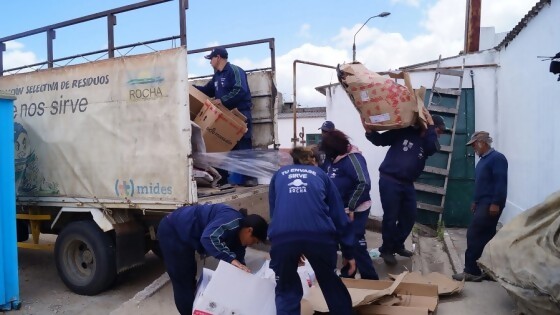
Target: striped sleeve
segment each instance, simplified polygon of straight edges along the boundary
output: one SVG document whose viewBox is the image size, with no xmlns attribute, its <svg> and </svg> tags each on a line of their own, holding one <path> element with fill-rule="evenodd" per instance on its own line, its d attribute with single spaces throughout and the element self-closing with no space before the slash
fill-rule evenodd
<svg viewBox="0 0 560 315">
<path fill-rule="evenodd" d="M 229 262 L 237 258 L 235 253 L 226 245 L 226 237 L 238 237 L 237 231 L 239 228 L 240 218 L 237 218 L 222 224 L 216 222 L 208 225 L 205 229 L 201 238 L 201 242 L 207 254 L 224 261 Z"/>
<path fill-rule="evenodd" d="M 353 169 L 355 173 L 354 178 L 357 183 L 350 197 L 348 204 L 348 208 L 353 211 L 357 207 L 359 206 L 359 202 L 362 196 L 366 191 L 370 183 L 369 175 L 367 171 L 366 165 L 361 163 L 360 162 L 355 154 L 349 154 L 348 157 L 351 162 Z"/>
<path fill-rule="evenodd" d="M 244 90 L 246 90 L 245 84 L 243 83 L 241 69 L 237 66 L 230 64 L 233 73 L 233 77 L 234 83 L 230 92 L 220 98 L 222 102 L 227 107 L 231 109 L 235 103 L 239 102 L 243 94 Z"/>
</svg>

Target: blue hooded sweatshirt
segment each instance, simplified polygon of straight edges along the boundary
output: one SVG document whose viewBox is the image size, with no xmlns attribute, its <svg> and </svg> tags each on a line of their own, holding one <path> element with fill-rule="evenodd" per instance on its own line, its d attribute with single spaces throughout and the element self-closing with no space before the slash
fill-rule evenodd
<svg viewBox="0 0 560 315">
<path fill-rule="evenodd" d="M 382 133 L 375 131 L 366 134 L 366 138 L 372 143 L 377 146 L 391 146 L 379 168 L 380 175 L 385 175 L 402 182 L 412 184 L 421 174 L 425 166 L 426 159 L 430 156 L 437 152 L 440 147 L 434 125 L 430 125 L 422 135 L 422 130 L 414 127 L 390 130 Z"/>
<path fill-rule="evenodd" d="M 271 220 L 268 231 L 269 240 L 274 244 L 304 240 L 341 245 L 344 258 L 353 259 L 353 245 L 354 235 L 348 217 L 344 211 L 344 207 L 337 189 L 333 182 L 329 179 L 325 172 L 318 167 L 309 165 L 291 165 L 282 167 L 273 175 L 269 189 L 270 216 Z"/>
<path fill-rule="evenodd" d="M 328 175 L 338 189 L 345 207 L 353 211 L 360 205 L 365 202 L 370 200 L 370 193 L 371 183 L 365 159 L 359 150 L 355 147 L 351 146 L 350 152 L 337 157 L 328 168 Z"/>
<path fill-rule="evenodd" d="M 200 205 L 186 206 L 179 208 L 167 216 L 168 221 L 179 236 L 179 241 L 190 245 L 200 253 L 212 256 L 219 260 L 223 260 L 230 263 L 236 259 L 244 264 L 245 248 L 241 243 L 239 238 L 240 222 L 243 218 L 243 214 L 236 210 L 224 204 L 209 204 L 205 205 Z"/>
</svg>

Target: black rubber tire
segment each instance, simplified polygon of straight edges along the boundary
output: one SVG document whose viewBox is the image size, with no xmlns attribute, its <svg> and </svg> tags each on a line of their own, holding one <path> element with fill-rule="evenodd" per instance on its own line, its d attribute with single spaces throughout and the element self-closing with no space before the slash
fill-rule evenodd
<svg viewBox="0 0 560 315">
<path fill-rule="evenodd" d="M 90 296 L 98 294 L 104 291 L 114 283 L 117 275 L 116 270 L 116 254 L 115 245 L 111 237 L 105 233 L 92 221 L 77 221 L 67 225 L 58 236 L 55 245 L 55 261 L 58 272 L 61 279 L 70 290 L 77 294 Z"/>
</svg>

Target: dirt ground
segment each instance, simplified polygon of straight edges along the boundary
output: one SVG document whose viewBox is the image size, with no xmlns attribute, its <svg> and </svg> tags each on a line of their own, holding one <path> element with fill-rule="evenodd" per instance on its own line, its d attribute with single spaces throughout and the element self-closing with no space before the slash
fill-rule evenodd
<svg viewBox="0 0 560 315">
<path fill-rule="evenodd" d="M 112 310 L 117 308 L 165 272 L 163 264 L 160 259 L 150 252 L 146 256 L 146 264 L 128 271 L 120 275 L 114 286 L 109 290 L 99 295 L 91 297 L 78 295 L 71 292 L 59 278 L 54 261 L 53 252 L 27 249 L 19 249 L 18 259 L 19 263 L 20 297 L 22 304 L 20 310 L 8 311 L 5 315 L 83 314 L 87 315 L 109 314 Z M 51 235 L 42 236 L 41 241 L 54 243 L 55 237 Z"/>
</svg>

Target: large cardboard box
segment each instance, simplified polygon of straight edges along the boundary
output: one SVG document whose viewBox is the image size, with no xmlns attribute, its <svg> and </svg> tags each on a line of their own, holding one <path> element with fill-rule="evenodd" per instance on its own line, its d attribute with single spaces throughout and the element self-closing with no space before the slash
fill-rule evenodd
<svg viewBox="0 0 560 315">
<path fill-rule="evenodd" d="M 339 80 L 356 108 L 360 114 L 361 120 L 375 125 L 377 130 L 385 130 L 403 128 L 416 124 L 419 117 L 423 118 L 422 110 L 423 104 L 423 97 L 425 90 L 414 91 L 411 86 L 409 76 L 405 71 L 397 74 L 389 73 L 389 76 L 383 76 L 375 72 L 369 70 L 363 65 L 359 63 L 352 63 L 350 64 L 344 64 L 339 66 L 338 76 Z M 398 84 L 394 79 L 403 79 L 406 86 Z"/>
<path fill-rule="evenodd" d="M 205 100 L 201 109 L 195 118 L 194 121 L 201 129 L 206 148 L 206 152 L 229 152 L 248 130 L 244 121 L 236 115 L 223 106 L 212 104 L 209 100 Z"/>
<path fill-rule="evenodd" d="M 192 85 L 189 85 L 189 98 L 190 118 L 193 122 L 195 118 L 203 107 L 204 106 L 204 102 L 210 98 L 205 94 Z"/>
</svg>

